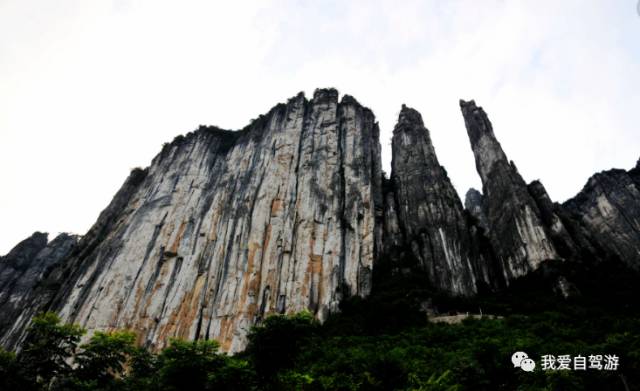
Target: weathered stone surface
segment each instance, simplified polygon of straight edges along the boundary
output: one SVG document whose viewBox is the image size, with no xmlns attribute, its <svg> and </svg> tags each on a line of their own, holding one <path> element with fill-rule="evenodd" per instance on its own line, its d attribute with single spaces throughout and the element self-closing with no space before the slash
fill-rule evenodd
<svg viewBox="0 0 640 391">
<path fill-rule="evenodd" d="M 529 193 L 526 185 L 513 163 L 508 160 L 493 132 L 492 126 L 485 112 L 472 101 L 466 102 L 461 100 L 460 105 L 476 162 L 476 167 L 483 183 L 483 208 L 487 221 L 489 237 L 496 255 L 502 265 L 504 277 L 507 282 L 538 268 L 543 261 L 550 259 L 558 259 L 559 256 L 544 226 L 538 206 Z"/>
<path fill-rule="evenodd" d="M 0 258 L 0 337 L 0 344 L 4 346 L 15 346 L 23 336 L 21 332 L 35 314 L 41 310 L 44 303 L 41 296 L 37 295 L 34 290 L 40 284 L 47 274 L 69 255 L 78 241 L 78 237 L 64 233 L 60 234 L 48 244 L 48 234 L 37 232 L 13 248 L 6 256 Z"/>
<path fill-rule="evenodd" d="M 432 286 L 454 294 L 469 295 L 476 293 L 475 274 L 472 265 L 469 234 L 461 202 L 444 169 L 439 163 L 428 132 L 419 113 L 403 105 L 393 133 L 392 144 L 393 155 L 391 176 L 394 187 L 398 219 L 405 237 L 405 242 L 411 249 L 421 268 L 428 272 Z M 393 211 L 389 211 L 389 227 L 395 225 L 392 215 Z"/>
<path fill-rule="evenodd" d="M 479 226 L 483 228 L 486 232 L 489 229 L 486 216 L 483 207 L 483 195 L 477 190 L 471 187 L 467 192 L 465 196 L 465 208 L 477 221 Z"/>
<path fill-rule="evenodd" d="M 596 248 L 604 249 L 605 257 L 612 258 L 623 262 L 631 268 L 640 269 L 640 183 L 637 179 L 639 170 L 638 165 L 630 171 L 615 169 L 596 174 L 590 178 L 580 193 L 562 205 L 568 211 L 572 218 L 578 221 L 585 228 Z"/>
<path fill-rule="evenodd" d="M 243 349 L 248 329 L 269 313 L 288 313 L 310 310 L 322 321 L 346 295 L 366 295 L 370 290 L 371 270 L 381 233 L 375 226 L 376 208 L 382 211 L 379 131 L 372 112 L 347 95 L 339 101 L 336 89 L 317 90 L 310 102 L 301 94 L 276 107 L 244 129 L 236 132 L 204 127 L 166 145 L 148 169 L 134 172 L 58 274 L 69 275 L 49 305 L 67 321 L 78 323 L 90 331 L 120 328 L 134 329 L 142 342 L 155 348 L 163 347 L 169 337 L 217 339 L 225 352 Z"/>
<path fill-rule="evenodd" d="M 541 219 L 544 224 L 551 239 L 560 256 L 564 259 L 577 259 L 580 257 L 578 247 L 569 233 L 562 220 L 558 215 L 556 211 L 559 206 L 555 205 L 551 200 L 543 184 L 539 181 L 535 180 L 528 185 L 528 189 L 536 203 L 540 212 Z"/>
<path fill-rule="evenodd" d="M 384 217 L 383 221 L 384 227 L 383 233 L 384 245 L 384 252 L 386 256 L 397 256 L 404 246 L 405 243 L 397 211 L 397 204 L 395 195 L 393 191 L 389 191 L 385 193 L 384 208 Z"/>
<path fill-rule="evenodd" d="M 565 297 L 577 294 L 577 288 L 546 259 L 564 259 L 579 262 L 621 261 L 640 270 L 640 162 L 630 171 L 612 170 L 595 175 L 575 198 L 561 205 L 552 202 L 539 180 L 527 185 L 504 153 L 483 110 L 472 101 L 460 103 L 484 193 L 472 189 L 467 193 L 464 210 L 444 168 L 438 162 L 429 134 L 418 111 L 403 106 L 392 138 L 392 178 L 382 178 L 379 130 L 372 113 L 347 94 L 340 101 L 336 89 L 317 90 L 310 101 L 300 94 L 277 106 L 238 132 L 204 126 L 165 145 L 147 169 L 134 169 L 94 225 L 81 239 L 64 233 L 48 244 L 46 234 L 36 233 L 0 259 L 0 344 L 11 349 L 17 347 L 32 316 L 42 310 L 55 310 L 68 322 L 76 322 L 92 331 L 125 328 L 138 332 L 139 342 L 158 350 L 172 337 L 219 340 L 224 351 L 235 352 L 245 347 L 247 330 L 270 313 L 291 313 L 309 309 L 322 321 L 348 295 L 368 295 L 374 267 L 392 264 L 391 270 L 412 274 L 414 267 L 426 272 L 425 284 L 457 296 L 502 289 L 512 280 L 533 271 L 554 282 L 550 289 Z"/>
</svg>

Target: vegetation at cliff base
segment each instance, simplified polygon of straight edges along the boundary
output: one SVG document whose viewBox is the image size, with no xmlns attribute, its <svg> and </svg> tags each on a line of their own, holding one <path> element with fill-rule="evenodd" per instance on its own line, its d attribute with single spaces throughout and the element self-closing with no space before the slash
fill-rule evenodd
<svg viewBox="0 0 640 391">
<path fill-rule="evenodd" d="M 84 344 L 80 343 L 84 330 L 77 326 L 62 324 L 54 313 L 45 313 L 34 318 L 27 338 L 18 353 L 0 351 L 0 389 L 7 390 L 449 390 L 637 390 L 640 384 L 640 323 L 638 304 L 622 298 L 634 292 L 601 289 L 610 280 L 629 288 L 626 275 L 602 275 L 593 296 L 586 288 L 578 298 L 562 299 L 556 296 L 540 281 L 523 281 L 501 295 L 486 295 L 471 299 L 440 297 L 422 287 L 420 275 L 379 284 L 382 288 L 365 299 L 355 297 L 344 301 L 340 313 L 332 316 L 321 326 L 310 313 L 271 316 L 251 330 L 247 350 L 232 356 L 222 353 L 215 341 L 195 341 L 171 340 L 167 347 L 156 353 L 135 345 L 135 334 L 127 331 L 97 332 Z M 548 354 L 577 356 L 608 354 L 619 356 L 619 367 L 614 370 L 541 370 L 540 356 Z M 425 298 L 442 313 L 478 308 L 498 316 L 466 320 L 453 324 L 430 322 L 424 311 Z M 532 373 L 513 367 L 511 354 L 523 350 L 538 362 Z"/>
</svg>

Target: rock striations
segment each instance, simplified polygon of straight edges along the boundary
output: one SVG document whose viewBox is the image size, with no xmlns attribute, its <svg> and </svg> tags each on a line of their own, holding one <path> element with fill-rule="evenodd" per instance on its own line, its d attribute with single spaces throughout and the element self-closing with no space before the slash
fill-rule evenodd
<svg viewBox="0 0 640 391">
<path fill-rule="evenodd" d="M 527 185 L 503 151 L 483 110 L 472 101 L 460 104 L 484 191 L 469 190 L 464 208 L 444 168 L 439 163 L 429 134 L 418 111 L 403 106 L 392 136 L 392 178 L 385 179 L 381 167 L 379 128 L 372 112 L 347 94 L 340 99 L 335 89 L 319 89 L 310 100 L 301 93 L 259 117 L 241 131 L 230 131 L 204 126 L 165 145 L 147 169 L 135 169 L 89 231 L 81 238 L 63 234 L 48 244 L 46 234 L 36 233 L 0 259 L 0 344 L 15 349 L 24 336 L 29 319 L 38 311 L 51 310 L 91 331 L 123 328 L 135 330 L 141 343 L 158 350 L 172 337 L 219 340 L 224 351 L 237 352 L 245 347 L 247 330 L 270 314 L 309 311 L 322 321 L 348 296 L 366 296 L 371 291 L 373 273 L 422 273 L 425 285 L 452 295 L 470 296 L 486 290 L 498 290 L 553 259 L 582 264 L 615 260 L 640 270 L 640 166 L 630 171 L 613 170 L 593 176 L 579 195 L 562 205 L 552 202 L 539 180 Z"/>
<path fill-rule="evenodd" d="M 31 319 L 43 306 L 47 299 L 45 296 L 52 291 L 42 284 L 43 280 L 70 254 L 75 247 L 79 238 L 76 236 L 63 233 L 48 243 L 48 234 L 37 232 L 30 237 L 24 240 L 15 247 L 5 256 L 0 258 L 0 344 L 7 346 L 13 346 L 20 341 L 23 331 Z M 36 286 L 40 288 L 37 294 L 35 290 Z"/>
<path fill-rule="evenodd" d="M 475 273 L 472 264 L 471 244 L 466 220 L 460 200 L 444 169 L 439 163 L 428 131 L 425 127 L 421 116 L 418 112 L 403 105 L 397 124 L 394 128 L 392 142 L 392 170 L 391 179 L 400 228 L 404 236 L 405 244 L 417 260 L 420 268 L 426 271 L 433 286 L 453 293 L 466 295 L 476 293 Z"/>
<path fill-rule="evenodd" d="M 494 134 L 492 125 L 483 109 L 476 106 L 474 100 L 467 102 L 461 100 L 460 105 L 475 159 L 477 169 L 483 185 L 483 211 L 489 228 L 488 235 L 502 268 L 503 275 L 507 282 L 538 268 L 541 263 L 546 260 L 560 258 L 543 224 L 540 211 L 535 201 L 530 194 L 526 184 L 518 172 L 513 162 L 509 162 Z"/>
<path fill-rule="evenodd" d="M 578 224 L 582 232 L 591 233 L 590 237 L 594 247 L 599 250 L 597 254 L 617 260 L 636 270 L 640 270 L 640 160 L 635 168 L 629 171 L 614 169 L 596 174 L 590 178 L 585 186 L 577 196 L 562 205 Z"/>
</svg>

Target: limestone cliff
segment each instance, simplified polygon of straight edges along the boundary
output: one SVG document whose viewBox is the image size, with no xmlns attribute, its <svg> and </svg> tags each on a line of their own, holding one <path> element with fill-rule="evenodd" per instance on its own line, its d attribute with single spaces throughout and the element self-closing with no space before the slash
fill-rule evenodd
<svg viewBox="0 0 640 391">
<path fill-rule="evenodd" d="M 30 237 L 24 240 L 13 248 L 6 256 L 0 258 L 0 344 L 10 346 L 17 344 L 23 336 L 23 331 L 33 316 L 37 314 L 44 306 L 47 300 L 46 296 L 52 292 L 41 284 L 53 269 L 59 266 L 75 247 L 78 241 L 78 236 L 62 233 L 49 243 L 47 233 L 36 232 Z M 37 286 L 41 288 L 38 292 L 34 290 Z"/>
<path fill-rule="evenodd" d="M 48 307 L 59 312 L 64 320 L 78 323 L 89 330 L 124 328 L 136 330 L 141 343 L 160 348 L 169 337 L 218 339 L 226 352 L 244 348 L 246 331 L 266 314 L 310 310 L 323 320 L 345 295 L 366 295 L 370 289 L 371 270 L 376 250 L 375 209 L 380 200 L 381 179 L 379 131 L 372 112 L 347 95 L 339 101 L 337 90 L 316 90 L 312 100 L 308 100 L 301 94 L 274 108 L 240 131 L 232 132 L 209 127 L 203 127 L 166 145 L 148 169 L 135 171 L 58 274 L 69 274 Z"/>
<path fill-rule="evenodd" d="M 476 167 L 483 185 L 483 210 L 489 230 L 488 235 L 502 268 L 503 275 L 507 282 L 538 268 L 542 261 L 560 258 L 542 220 L 540 210 L 529 192 L 526 184 L 518 172 L 513 162 L 509 162 L 494 134 L 492 125 L 483 109 L 477 106 L 474 101 L 465 102 L 461 100 L 460 105 L 476 162 Z"/>
<path fill-rule="evenodd" d="M 424 125 L 421 115 L 416 111 L 403 105 L 392 137 L 392 151 L 393 155 L 391 180 L 393 184 L 395 201 L 388 205 L 397 205 L 397 213 L 405 243 L 417 261 L 420 268 L 428 273 L 431 285 L 445 291 L 455 294 L 470 295 L 476 293 L 475 271 L 472 265 L 473 257 L 468 229 L 460 200 L 444 169 L 439 163 L 428 131 Z"/>
<path fill-rule="evenodd" d="M 640 270 L 640 160 L 635 168 L 629 171 L 615 169 L 602 172 L 591 177 L 578 195 L 564 203 L 563 207 L 571 218 L 577 222 L 577 229 L 588 233 L 590 241 L 601 259 L 612 259 L 620 261 L 634 269 Z"/>
<path fill-rule="evenodd" d="M 577 196 L 561 205 L 551 200 L 540 180 L 527 185 L 498 142 L 486 113 L 472 101 L 460 104 L 483 189 L 468 191 L 464 208 L 444 168 L 440 165 L 429 132 L 418 112 L 403 105 L 392 136 L 392 177 L 384 178 L 381 168 L 379 129 L 373 113 L 347 94 L 341 98 L 335 89 L 319 89 L 310 100 L 301 93 L 272 109 L 237 132 L 204 126 L 165 145 L 147 169 L 134 169 L 90 230 L 80 238 L 63 234 L 48 243 L 46 234 L 36 233 L 0 259 L 0 345 L 17 348 L 33 315 L 42 310 L 57 311 L 65 321 L 77 323 L 91 331 L 124 328 L 135 331 L 141 343 L 158 350 L 172 337 L 219 340 L 224 351 L 235 352 L 245 348 L 247 331 L 269 314 L 310 311 L 322 321 L 349 295 L 367 296 L 372 288 L 372 274 L 384 279 L 387 273 L 419 273 L 425 286 L 447 294 L 467 296 L 501 289 L 554 258 L 573 268 L 601 262 L 619 262 L 640 270 L 640 162 L 632 171 L 612 170 L 594 175 Z M 561 288 L 572 285 L 563 274 L 556 277 Z M 560 289 L 563 296 L 569 296 L 571 289 Z"/>
</svg>

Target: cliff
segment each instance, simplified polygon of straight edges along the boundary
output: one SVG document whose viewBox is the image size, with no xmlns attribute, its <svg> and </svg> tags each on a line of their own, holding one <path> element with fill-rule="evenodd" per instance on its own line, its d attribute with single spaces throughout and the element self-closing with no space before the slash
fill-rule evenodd
<svg viewBox="0 0 640 391">
<path fill-rule="evenodd" d="M 444 169 L 439 163 L 428 131 L 425 127 L 421 116 L 418 112 L 403 105 L 397 124 L 394 129 L 392 141 L 392 167 L 391 180 L 393 184 L 390 207 L 397 210 L 400 231 L 404 237 L 404 245 L 408 247 L 419 268 L 427 272 L 431 285 L 438 288 L 455 294 L 470 295 L 476 293 L 475 271 L 472 265 L 471 241 L 460 200 Z"/>
<path fill-rule="evenodd" d="M 56 290 L 44 285 L 43 281 L 48 278 L 49 273 L 62 263 L 75 247 L 79 239 L 77 236 L 62 233 L 48 243 L 48 234 L 37 232 L 30 237 L 24 240 L 13 248 L 6 256 L 0 258 L 0 344 L 7 346 L 13 346 L 20 342 L 22 332 L 28 325 L 32 317 L 37 314 L 47 301 L 47 297 Z M 35 288 L 39 288 L 37 294 Z"/>
<path fill-rule="evenodd" d="M 77 323 L 90 330 L 132 329 L 138 336 L 138 342 L 155 350 L 164 347 L 169 337 L 219 340 L 224 351 L 236 352 L 245 348 L 247 330 L 270 314 L 309 311 L 322 322 L 349 296 L 367 296 L 371 291 L 374 272 L 381 278 L 396 274 L 425 273 L 424 286 L 453 296 L 473 296 L 480 292 L 497 291 L 555 259 L 578 267 L 605 262 L 619 262 L 638 270 L 640 263 L 640 168 L 597 173 L 576 197 L 561 205 L 552 201 L 540 181 L 527 184 L 503 150 L 483 109 L 472 101 L 460 103 L 483 191 L 469 190 L 464 207 L 439 160 L 420 113 L 403 105 L 393 132 L 391 178 L 382 177 L 379 129 L 373 113 L 347 94 L 340 99 L 335 89 L 318 89 L 309 100 L 302 93 L 276 106 L 241 130 L 233 131 L 204 126 L 165 145 L 147 169 L 135 169 L 90 230 L 81 238 L 63 235 L 48 243 L 46 235 L 37 233 L 0 259 L 0 343 L 14 349 L 24 336 L 29 319 L 40 310 L 58 311 L 64 321 Z M 571 284 L 564 275 L 557 281 Z"/>
</svg>

